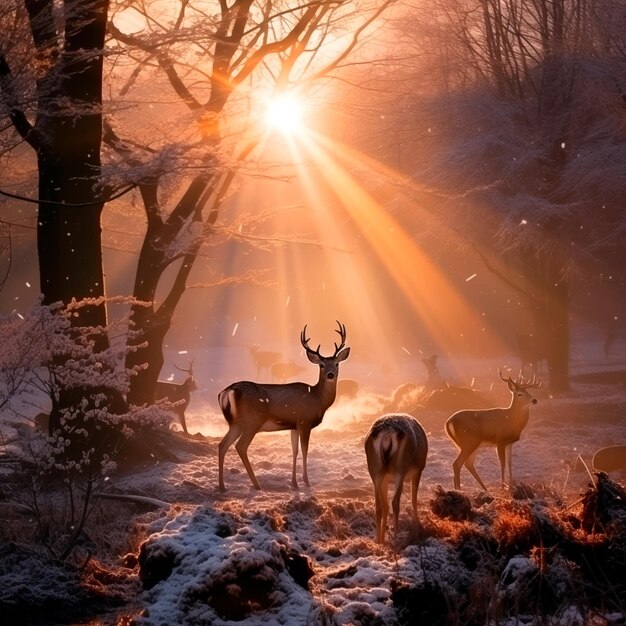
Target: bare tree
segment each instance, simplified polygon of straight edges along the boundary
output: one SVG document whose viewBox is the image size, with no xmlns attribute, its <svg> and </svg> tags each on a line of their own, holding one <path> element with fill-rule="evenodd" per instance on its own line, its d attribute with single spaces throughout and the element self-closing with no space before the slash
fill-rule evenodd
<svg viewBox="0 0 626 626">
<path fill-rule="evenodd" d="M 402 152 L 401 168 L 440 196 L 428 199 L 481 253 L 488 266 L 523 297 L 529 313 L 529 328 L 512 329 L 544 339 L 551 389 L 566 390 L 569 385 L 570 305 L 578 286 L 598 275 L 601 265 L 614 262 L 624 225 L 618 188 L 624 184 L 624 135 L 620 102 L 624 72 L 623 37 L 609 26 L 621 14 L 616 2 L 554 0 L 457 0 L 416 7 L 398 27 L 406 36 L 404 47 L 408 60 L 394 79 L 413 86 L 394 100 L 400 113 L 389 115 L 389 124 L 395 124 L 413 139 Z M 427 32 L 427 41 L 414 34 Z"/>
<path fill-rule="evenodd" d="M 230 4 L 222 3 L 205 12 L 203 3 L 182 2 L 176 12 L 156 21 L 148 3 L 140 13 L 143 29 L 127 34 L 114 15 L 108 28 L 127 58 L 138 59 L 121 91 L 132 93 L 129 83 L 138 84 L 143 73 L 164 78 L 170 91 L 187 110 L 179 112 L 195 127 L 194 162 L 184 164 L 199 172 L 185 182 L 184 190 L 172 207 L 165 206 L 160 197 L 168 172 L 158 168 L 138 182 L 147 221 L 147 229 L 138 264 L 133 295 L 139 300 L 151 303 L 150 307 L 135 307 L 132 320 L 137 333 L 134 350 L 129 354 L 127 365 L 148 364 L 132 382 L 130 399 L 139 403 L 148 401 L 163 363 L 162 344 L 203 241 L 214 230 L 219 211 L 238 168 L 256 147 L 260 137 L 254 132 L 243 141 L 237 133 L 241 126 L 234 122 L 241 116 L 247 119 L 257 91 L 305 89 L 313 82 L 329 75 L 346 60 L 368 28 L 390 4 L 391 0 L 359 6 L 360 12 L 351 3 L 322 0 L 316 2 L 272 3 L 237 0 Z M 137 147 L 123 138 L 109 125 L 104 140 L 131 165 L 140 165 L 150 154 L 149 146 Z M 164 271 L 175 262 L 179 263 L 174 281 L 160 305 L 155 304 L 156 291 Z M 350 37 L 331 58 L 323 50 L 340 23 L 349 28 Z M 247 92 L 245 102 L 237 97 L 243 92 Z M 195 66 L 191 65 L 192 51 Z"/>
<path fill-rule="evenodd" d="M 10 0 L 0 12 L 0 100 L 2 104 L 3 136 L 9 133 L 34 150 L 38 173 L 38 212 L 37 229 L 39 266 L 44 303 L 101 297 L 105 293 L 102 257 L 101 216 L 105 203 L 137 186 L 147 225 L 137 267 L 133 295 L 144 304 L 133 306 L 128 367 L 147 364 L 133 380 L 128 399 L 135 403 L 150 402 L 163 361 L 162 344 L 203 242 L 215 231 L 219 209 L 239 170 L 259 141 L 258 133 L 243 139 L 240 132 L 259 105 L 252 96 L 260 84 L 266 91 L 305 88 L 342 66 L 393 0 L 351 2 L 332 0 L 293 2 L 183 0 L 179 3 L 146 2 L 138 4 L 100 0 Z M 125 119 L 124 112 L 143 101 L 157 102 L 154 87 L 178 103 L 173 118 L 163 117 L 152 126 L 160 132 L 158 140 L 129 130 L 139 130 L 141 116 L 156 114 L 135 109 Z M 105 301 L 96 299 L 97 305 L 81 308 L 73 324 L 106 327 Z M 177 263 L 175 277 L 164 299 L 156 306 L 156 290 L 166 269 Z M 106 336 L 95 334 L 95 349 L 106 348 Z M 104 77 L 112 101 L 103 102 Z M 78 401 L 74 396 L 62 399 L 62 404 Z M 178 136 L 166 132 L 174 126 Z M 51 428 L 59 423 L 52 415 Z"/>
</svg>

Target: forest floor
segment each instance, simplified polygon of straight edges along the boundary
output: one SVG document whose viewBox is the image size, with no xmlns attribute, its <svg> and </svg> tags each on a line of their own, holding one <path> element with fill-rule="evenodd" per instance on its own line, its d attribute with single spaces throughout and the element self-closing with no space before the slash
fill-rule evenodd
<svg viewBox="0 0 626 626">
<path fill-rule="evenodd" d="M 0 611 L 6 624 L 110 624 L 165 625 L 244 624 L 392 626 L 399 624 L 494 624 L 626 625 L 626 589 L 622 580 L 626 565 L 626 502 L 623 471 L 604 478 L 589 472 L 594 451 L 605 446 L 626 444 L 626 368 L 617 363 L 610 367 L 586 367 L 574 372 L 571 393 L 555 398 L 541 388 L 521 440 L 513 446 L 514 484 L 503 488 L 495 449 L 480 450 L 475 466 L 491 492 L 485 494 L 465 469 L 462 474 L 463 497 L 453 491 L 451 463 L 457 453 L 442 427 L 454 408 L 424 408 L 424 389 L 417 387 L 391 407 L 391 395 L 363 391 L 353 400 L 341 399 L 328 411 L 322 425 L 312 432 L 308 466 L 311 488 L 291 489 L 291 450 L 289 433 L 260 433 L 248 451 L 262 491 L 254 490 L 233 446 L 226 457 L 226 493 L 217 490 L 217 446 L 226 427 L 211 393 L 197 399 L 188 420 L 192 438 L 174 432 L 166 440 L 174 459 L 110 473 L 103 487 L 103 493 L 141 496 L 162 502 L 162 506 L 97 498 L 82 544 L 70 563 L 59 563 L 29 541 L 36 521 L 25 507 L 13 506 L 6 489 L 0 499 L 3 527 L 0 546 Z M 376 543 L 372 484 L 366 467 L 363 443 L 372 420 L 392 408 L 409 411 L 426 428 L 430 449 L 419 492 L 419 522 L 411 520 L 407 488 L 403 497 L 398 535 L 389 530 L 385 546 Z M 509 395 L 499 380 L 485 396 L 497 405 L 505 404 Z"/>
</svg>

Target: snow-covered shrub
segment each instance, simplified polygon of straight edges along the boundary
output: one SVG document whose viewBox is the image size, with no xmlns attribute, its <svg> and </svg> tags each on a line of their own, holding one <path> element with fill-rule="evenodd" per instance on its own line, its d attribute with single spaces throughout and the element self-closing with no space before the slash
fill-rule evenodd
<svg viewBox="0 0 626 626">
<path fill-rule="evenodd" d="M 78 327 L 71 323 L 84 307 L 102 305 L 102 300 L 85 300 L 64 306 L 60 303 L 48 307 L 37 303 L 22 319 L 11 316 L 0 319 L 0 337 L 5 341 L 0 355 L 0 407 L 5 409 L 0 419 L 7 424 L 13 406 L 24 396 L 46 399 L 51 410 L 49 433 L 20 428 L 11 448 L 11 455 L 20 462 L 30 484 L 31 501 L 24 503 L 32 508 L 39 525 L 39 536 L 54 553 L 65 558 L 78 539 L 91 508 L 90 499 L 93 490 L 115 467 L 116 456 L 125 443 L 144 429 L 156 424 L 166 423 L 169 418 L 164 410 L 151 407 L 127 407 L 123 396 L 128 392 L 131 372 L 124 368 L 125 342 L 109 342 L 108 337 L 118 335 L 128 322 L 120 319 L 106 327 Z"/>
<path fill-rule="evenodd" d="M 252 519 L 231 518 L 208 507 L 200 507 L 191 513 L 183 513 L 169 520 L 142 545 L 140 555 L 141 577 L 146 589 L 144 598 L 148 606 L 147 616 L 138 620 L 139 624 L 151 625 L 172 624 L 215 625 L 233 620 L 256 624 L 261 618 L 272 624 L 305 624 L 310 614 L 316 610 L 315 602 L 308 589 L 308 580 L 313 572 L 309 561 L 295 549 L 287 535 L 273 531 L 271 521 L 257 515 Z"/>
</svg>

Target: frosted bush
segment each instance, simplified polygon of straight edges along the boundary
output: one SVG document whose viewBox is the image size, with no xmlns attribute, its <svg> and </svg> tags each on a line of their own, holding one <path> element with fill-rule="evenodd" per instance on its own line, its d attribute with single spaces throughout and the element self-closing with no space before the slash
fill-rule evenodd
<svg viewBox="0 0 626 626">
<path fill-rule="evenodd" d="M 109 337 L 125 335 L 129 319 L 118 319 L 106 327 L 78 327 L 72 324 L 82 307 L 103 305 L 103 300 L 85 300 L 64 306 L 60 303 L 48 306 L 37 303 L 22 319 L 11 316 L 0 318 L 0 340 L 4 348 L 0 353 L 0 409 L 5 409 L 0 418 L 5 424 L 14 404 L 24 397 L 46 396 L 51 408 L 49 433 L 20 428 L 10 453 L 21 461 L 25 477 L 30 483 L 30 502 L 24 502 L 33 510 L 40 529 L 40 539 L 58 556 L 66 559 L 75 544 L 91 510 L 90 497 L 98 485 L 115 467 L 115 457 L 124 446 L 144 429 L 168 424 L 170 416 L 160 407 L 128 407 L 125 400 L 133 372 L 123 367 L 127 351 L 126 342 L 108 342 Z M 96 351 L 96 345 L 106 347 Z"/>
</svg>

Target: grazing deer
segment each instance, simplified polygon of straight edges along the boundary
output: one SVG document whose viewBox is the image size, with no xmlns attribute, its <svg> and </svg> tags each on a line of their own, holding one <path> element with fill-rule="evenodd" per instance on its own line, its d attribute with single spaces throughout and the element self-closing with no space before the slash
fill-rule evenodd
<svg viewBox="0 0 626 626">
<path fill-rule="evenodd" d="M 166 399 L 175 406 L 171 407 L 178 416 L 178 417 L 185 434 L 188 434 L 185 416 L 185 411 L 190 401 L 190 396 L 191 392 L 196 390 L 197 386 L 192 371 L 193 360 L 188 369 L 181 368 L 175 365 L 176 368 L 183 372 L 188 373 L 188 377 L 181 383 L 176 383 L 168 381 L 158 380 L 156 384 L 154 397 L 155 401 Z"/>
<path fill-rule="evenodd" d="M 298 374 L 306 369 L 291 361 L 280 362 L 280 361 L 273 364 L 270 369 L 270 373 L 272 382 L 283 382 L 298 375 Z"/>
<path fill-rule="evenodd" d="M 223 469 L 226 452 L 235 441 L 237 451 L 255 488 L 260 489 L 247 455 L 247 450 L 254 436 L 260 431 L 291 430 L 291 438 L 293 458 L 292 475 L 292 486 L 297 489 L 296 466 L 299 440 L 302 447 L 304 483 L 308 486 L 307 460 L 310 431 L 321 423 L 325 412 L 335 401 L 339 363 L 348 358 L 351 348 L 345 347 L 346 333 L 345 326 L 338 322 L 341 344 L 336 344 L 333 356 L 323 357 L 318 350 L 312 350 L 306 337 L 306 324 L 300 335 L 301 343 L 309 360 L 320 367 L 318 382 L 314 385 L 298 382 L 282 384 L 261 384 L 247 381 L 235 382 L 219 393 L 218 402 L 223 414 L 229 425 L 229 429 L 219 445 L 219 488 L 224 491 Z"/>
<path fill-rule="evenodd" d="M 248 348 L 254 365 L 256 368 L 256 375 L 258 379 L 263 371 L 269 372 L 272 365 L 281 360 L 281 354 L 277 352 L 263 351 L 260 350 L 258 345 L 253 345 Z"/>
<path fill-rule="evenodd" d="M 390 414 L 381 417 L 374 422 L 365 440 L 365 447 L 368 469 L 374 485 L 376 514 L 376 538 L 378 543 L 383 543 L 389 510 L 388 501 L 388 484 L 392 480 L 395 488 L 392 504 L 394 520 L 394 533 L 398 530 L 399 509 L 404 480 L 410 478 L 413 515 L 417 520 L 417 494 L 422 472 L 425 466 L 428 449 L 426 434 L 420 423 L 408 414 Z"/>
<path fill-rule="evenodd" d="M 488 491 L 474 467 L 474 458 L 479 446 L 488 445 L 496 445 L 501 468 L 501 478 L 504 485 L 505 463 L 508 468 L 509 479 L 512 483 L 512 444 L 518 440 L 529 419 L 529 404 L 536 404 L 537 400 L 527 392 L 527 388 L 540 388 L 541 384 L 534 378 L 526 382 L 521 375 L 516 382 L 509 377 L 504 378 L 500 372 L 500 377 L 507 385 L 512 395 L 510 407 L 457 411 L 445 422 L 445 431 L 459 449 L 459 453 L 453 464 L 455 490 L 460 488 L 460 471 L 464 464 L 483 489 Z"/>
</svg>

